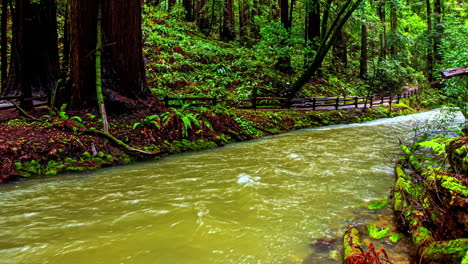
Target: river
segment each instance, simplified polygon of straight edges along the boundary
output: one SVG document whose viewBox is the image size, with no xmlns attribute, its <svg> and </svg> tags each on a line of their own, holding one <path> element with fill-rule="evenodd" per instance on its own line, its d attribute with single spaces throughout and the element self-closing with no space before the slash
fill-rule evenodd
<svg viewBox="0 0 468 264">
<path fill-rule="evenodd" d="M 318 239 L 333 238 L 348 226 L 366 220 L 355 216 L 366 202 L 386 196 L 394 183 L 393 167 L 398 150 L 397 137 L 409 138 L 414 134 L 409 130 L 417 124 L 432 123 L 439 110 L 424 113 L 351 125 L 341 125 L 302 130 L 258 140 L 233 144 L 220 148 L 205 151 L 175 155 L 160 160 L 104 169 L 92 173 L 64 175 L 46 179 L 32 180 L 0 187 L 0 263 L 16 263 L 211 263 L 300 263 L 315 251 L 309 244 Z M 331 259 L 324 259 L 319 263 L 341 263 Z"/>
</svg>

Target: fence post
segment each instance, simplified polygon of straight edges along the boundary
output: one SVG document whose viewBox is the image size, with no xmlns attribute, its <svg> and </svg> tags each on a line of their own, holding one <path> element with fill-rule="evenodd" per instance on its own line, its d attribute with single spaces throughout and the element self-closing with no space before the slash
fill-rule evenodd
<svg viewBox="0 0 468 264">
<path fill-rule="evenodd" d="M 400 94 L 398 94 L 397 97 L 397 102 L 396 103 L 398 104 L 401 98 Z"/>
<path fill-rule="evenodd" d="M 257 104 L 256 95 L 254 95 L 251 100 L 252 102 L 252 106 L 253 110 L 256 110 L 257 108 Z"/>
<path fill-rule="evenodd" d="M 169 97 L 166 95 L 164 98 L 164 102 L 166 107 L 169 107 Z"/>
<path fill-rule="evenodd" d="M 358 108 L 358 97 L 355 97 L 355 108 Z"/>
<path fill-rule="evenodd" d="M 382 96 L 381 103 L 379 104 L 383 105 L 384 103 L 384 96 Z"/>
<path fill-rule="evenodd" d="M 213 97 L 212 101 L 212 105 L 215 106 L 216 106 L 217 102 L 217 100 L 216 96 L 214 97 Z"/>
<path fill-rule="evenodd" d="M 370 108 L 374 107 L 373 106 L 373 102 L 374 96 L 370 96 Z"/>
<path fill-rule="evenodd" d="M 339 107 L 339 98 L 337 95 L 335 106 L 335 107 L 337 111 Z"/>
<path fill-rule="evenodd" d="M 316 99 L 315 97 L 312 99 L 313 105 L 312 104 L 313 107 L 314 112 L 316 108 Z"/>
</svg>

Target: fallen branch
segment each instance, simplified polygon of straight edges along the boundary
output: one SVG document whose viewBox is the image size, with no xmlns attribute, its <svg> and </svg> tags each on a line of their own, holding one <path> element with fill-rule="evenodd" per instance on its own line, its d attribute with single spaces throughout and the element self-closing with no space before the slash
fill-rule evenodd
<svg viewBox="0 0 468 264">
<path fill-rule="evenodd" d="M 137 149 L 130 146 L 122 141 L 118 139 L 110 133 L 106 133 L 102 131 L 90 130 L 86 130 L 82 133 L 86 134 L 99 136 L 107 139 L 118 146 L 124 148 L 126 151 L 140 154 L 150 156 L 156 156 L 164 154 L 169 152 L 167 150 L 158 152 L 149 152 Z"/>
<path fill-rule="evenodd" d="M 20 113 L 22 115 L 26 117 L 35 121 L 38 121 L 38 119 L 33 116 L 29 114 L 22 108 L 17 104 L 15 103 L 16 102 L 10 101 Z"/>
</svg>

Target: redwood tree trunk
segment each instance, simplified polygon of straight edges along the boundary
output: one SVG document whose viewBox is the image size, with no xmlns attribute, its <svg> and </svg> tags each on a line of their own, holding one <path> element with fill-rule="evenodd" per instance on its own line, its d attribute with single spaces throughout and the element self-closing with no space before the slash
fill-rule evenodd
<svg viewBox="0 0 468 264">
<path fill-rule="evenodd" d="M 437 65 L 442 59 L 442 55 L 439 49 L 441 44 L 443 32 L 442 17 L 442 11 L 441 6 L 442 8 L 441 0 L 434 0 L 434 13 L 435 27 L 436 33 L 434 37 L 433 49 L 434 55 L 434 64 Z"/>
<path fill-rule="evenodd" d="M 367 73 L 368 69 L 367 65 L 368 57 L 367 49 L 368 43 L 367 30 L 367 26 L 365 22 L 363 22 L 361 26 L 361 45 L 360 64 L 360 77 L 363 79 L 367 79 Z"/>
<path fill-rule="evenodd" d="M 7 68 L 8 64 L 7 57 L 7 33 L 8 11 L 8 1 L 4 0 L 2 2 L 1 8 L 2 12 L 1 23 L 1 34 L 0 38 L 1 38 L 0 42 L 1 48 L 0 54 L 1 58 L 1 82 L 0 84 L 3 89 L 4 85 L 5 80 L 6 82 L 7 74 Z"/>
<path fill-rule="evenodd" d="M 224 17 L 222 29 L 221 34 L 221 39 L 224 41 L 231 41 L 235 39 L 234 26 L 234 15 L 233 4 L 233 0 L 225 0 Z"/>
<path fill-rule="evenodd" d="M 430 0 L 426 0 L 426 5 L 427 25 L 428 36 L 427 53 L 427 68 L 426 70 L 428 79 L 431 83 L 434 80 L 433 75 L 434 62 L 433 53 L 433 38 L 431 37 L 432 31 L 432 12 L 431 7 Z"/>
<path fill-rule="evenodd" d="M 3 95 L 10 96 L 25 96 L 25 97 L 50 95 L 54 90 L 56 81 L 59 73 L 59 66 L 56 23 L 56 4 L 54 0 L 42 0 L 38 3 L 32 3 L 28 0 L 19 0 L 15 2 L 15 10 L 13 20 L 13 38 L 10 69 L 5 89 L 2 92 Z M 23 107 L 27 108 L 31 106 L 30 100 L 28 103 L 23 103 Z"/>
<path fill-rule="evenodd" d="M 150 94 L 145 82 L 145 73 L 142 52 L 141 7 L 141 1 L 113 0 L 103 0 L 103 13 L 102 30 L 104 42 L 104 47 L 102 55 L 102 80 L 106 103 L 125 103 L 125 108 L 119 109 L 110 107 L 110 111 L 125 110 L 133 104 L 135 106 L 136 102 L 130 99 L 144 98 Z M 96 106 L 96 93 L 95 89 L 96 79 L 96 71 L 94 55 L 96 46 L 97 0 L 71 0 L 71 53 L 70 64 L 72 86 L 70 92 L 70 99 L 73 107 L 78 108 Z"/>
<path fill-rule="evenodd" d="M 109 74 L 109 77 L 117 81 L 110 85 L 105 85 L 103 89 L 111 89 L 119 94 L 132 99 L 140 98 L 144 98 L 149 95 L 149 90 L 146 85 L 146 81 L 142 50 L 142 34 L 141 25 L 142 21 L 141 14 L 142 13 L 140 1 L 118 0 L 104 0 L 103 11 L 104 9 L 103 17 L 104 47 L 104 60 L 108 61 L 109 67 L 104 69 L 104 74 Z M 112 77 L 111 73 L 114 73 Z"/>
<path fill-rule="evenodd" d="M 185 16 L 185 20 L 189 22 L 193 22 L 194 20 L 194 15 L 193 0 L 183 0 L 182 2 L 185 10 L 186 12 Z"/>
<path fill-rule="evenodd" d="M 206 34 L 209 30 L 209 22 L 206 14 L 206 10 L 203 10 L 208 1 L 205 0 L 197 0 L 194 17 L 197 24 L 201 32 L 205 33 Z"/>
<path fill-rule="evenodd" d="M 397 34 L 398 23 L 397 4 L 394 2 L 392 2 L 391 5 L 391 11 L 390 15 L 391 17 L 390 21 L 391 25 L 391 31 L 394 39 L 396 39 L 395 38 Z M 396 56 L 397 54 L 397 42 L 396 44 L 394 40 L 390 46 L 390 53 L 392 57 Z"/>
<path fill-rule="evenodd" d="M 71 88 L 64 97 L 68 100 L 72 107 L 78 108 L 85 107 L 90 107 L 96 105 L 95 76 L 95 63 L 93 54 L 96 47 L 96 33 L 97 9 L 96 0 L 72 0 L 70 4 L 70 21 L 71 25 L 70 34 L 70 66 Z"/>
<path fill-rule="evenodd" d="M 338 34 L 333 44 L 332 56 L 332 62 L 336 70 L 340 71 L 342 68 L 346 68 L 347 66 L 347 49 L 346 38 L 344 33 L 343 31 L 345 30 L 341 30 Z"/>
<path fill-rule="evenodd" d="M 379 57 L 379 61 L 384 60 L 386 57 L 386 38 L 387 40 L 386 33 L 386 18 L 385 5 L 385 1 L 381 0 L 379 4 L 378 3 L 377 12 L 379 17 L 382 25 L 382 33 L 380 33 L 380 42 Z"/>
</svg>

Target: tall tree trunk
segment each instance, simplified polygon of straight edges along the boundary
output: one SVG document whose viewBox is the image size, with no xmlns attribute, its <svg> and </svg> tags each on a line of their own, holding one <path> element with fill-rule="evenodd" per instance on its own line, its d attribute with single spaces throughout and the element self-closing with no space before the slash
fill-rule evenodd
<svg viewBox="0 0 468 264">
<path fill-rule="evenodd" d="M 7 69 L 8 65 L 7 54 L 7 34 L 8 12 L 8 2 L 7 0 L 3 0 L 2 3 L 1 7 L 2 11 L 1 24 L 1 32 L 0 36 L 1 40 L 0 41 L 1 49 L 0 53 L 1 59 L 1 82 L 0 84 L 2 89 L 3 87 L 7 77 Z"/>
<path fill-rule="evenodd" d="M 365 22 L 363 22 L 361 26 L 361 45 L 360 64 L 360 78 L 365 79 L 367 79 L 368 65 L 367 67 L 368 56 L 367 45 L 368 47 L 367 32 L 367 26 Z"/>
<path fill-rule="evenodd" d="M 104 0 L 103 30 L 105 39 L 104 56 L 109 56 L 106 58 L 110 63 L 111 69 L 104 69 L 108 73 L 116 73 L 113 77 L 118 80 L 117 85 L 108 86 L 104 88 L 113 90 L 126 97 L 134 99 L 139 98 L 144 98 L 149 95 L 149 90 L 146 84 L 145 70 L 144 66 L 142 48 L 142 32 L 141 28 L 142 20 L 141 16 L 142 12 L 140 1 L 116 0 Z"/>
<path fill-rule="evenodd" d="M 71 48 L 70 57 L 70 65 L 71 89 L 63 96 L 72 106 L 77 108 L 84 107 L 94 107 L 96 104 L 96 92 L 94 86 L 96 77 L 95 72 L 95 61 L 93 56 L 96 45 L 96 37 L 97 9 L 96 0 L 71 0 L 70 7 L 70 20 L 71 24 L 70 35 Z"/>
<path fill-rule="evenodd" d="M 289 38 L 291 27 L 291 21 L 289 17 L 289 6 L 288 1 L 290 0 L 279 0 L 280 8 L 280 18 L 282 26 L 283 26 L 287 33 L 285 37 L 285 38 Z M 291 56 L 287 54 L 281 54 L 279 57 L 277 62 L 275 66 L 278 70 L 284 73 L 292 73 L 293 71 L 291 64 Z M 287 43 L 287 39 L 283 39 L 282 44 L 283 45 L 288 45 Z"/>
<path fill-rule="evenodd" d="M 434 0 L 434 9 L 435 29 L 436 33 L 434 37 L 433 49 L 434 57 L 434 65 L 436 65 L 440 63 L 442 59 L 442 55 L 439 49 L 441 44 L 443 33 L 442 17 L 441 0 Z"/>
<path fill-rule="evenodd" d="M 432 14 L 430 0 L 426 0 L 426 5 L 427 25 L 428 36 L 427 53 L 427 68 L 426 72 L 428 80 L 431 82 L 434 80 L 433 73 L 434 66 L 433 49 L 433 38 L 431 37 L 432 33 Z"/>
<path fill-rule="evenodd" d="M 397 6 L 396 2 L 391 2 L 391 11 L 390 15 L 391 17 L 390 21 L 391 25 L 391 30 L 393 38 L 394 39 L 395 39 L 398 32 L 398 19 Z M 396 56 L 397 52 L 397 44 L 394 40 L 390 46 L 390 54 L 392 57 Z"/>
<path fill-rule="evenodd" d="M 63 63 L 65 68 L 69 66 L 70 52 L 70 12 L 69 14 L 70 8 L 70 4 L 69 0 L 67 0 L 66 3 L 66 7 L 64 21 L 64 29 L 63 46 L 64 44 L 63 51 Z"/>
<path fill-rule="evenodd" d="M 381 22 L 382 26 L 382 32 L 381 32 L 379 37 L 380 41 L 379 56 L 379 61 L 385 60 L 386 56 L 386 47 L 387 37 L 386 20 L 385 1 L 386 0 L 380 0 L 380 1 L 377 8 L 377 12 Z"/>
<path fill-rule="evenodd" d="M 320 17 L 320 0 L 308 0 L 306 3 L 305 29 L 305 40 L 308 48 L 308 52 L 306 55 L 305 66 L 308 66 L 312 60 L 314 50 L 317 51 L 320 41 L 320 32 L 321 28 Z"/>
<path fill-rule="evenodd" d="M 103 37 L 102 68 L 102 82 L 103 92 L 106 96 L 106 104 L 110 103 L 109 110 L 115 112 L 129 110 L 137 103 L 131 99 L 145 98 L 150 92 L 146 85 L 142 51 L 141 10 L 141 1 L 113 0 L 103 0 L 103 18 L 102 23 Z M 97 22 L 97 4 L 95 0 L 71 0 L 71 7 L 71 73 L 72 85 L 70 98 L 74 107 L 92 107 L 96 105 L 96 90 L 94 89 L 96 82 L 95 52 L 97 40 L 96 26 Z"/>
<path fill-rule="evenodd" d="M 221 39 L 224 41 L 231 41 L 235 39 L 234 24 L 234 17 L 233 0 L 225 0 L 224 17 L 224 19 L 221 34 Z"/>
<path fill-rule="evenodd" d="M 344 30 L 341 30 L 336 37 L 336 38 L 333 44 L 332 57 L 332 63 L 337 71 L 339 71 L 343 68 L 347 68 L 347 43 L 346 38 L 344 32 Z"/>
<path fill-rule="evenodd" d="M 13 21 L 13 38 L 10 69 L 8 77 L 6 81 L 6 89 L 3 90 L 3 95 L 12 96 L 21 95 L 25 97 L 51 95 L 54 89 L 56 81 L 58 77 L 59 67 L 56 22 L 56 4 L 54 0 L 43 0 L 38 3 L 32 3 L 28 0 L 19 0 L 15 2 L 15 9 Z M 32 101 L 24 102 L 22 106 L 28 108 L 32 106 Z"/>
<path fill-rule="evenodd" d="M 193 0 L 183 0 L 183 5 L 186 12 L 185 16 L 185 20 L 189 22 L 193 22 L 194 20 L 194 15 Z"/>
<path fill-rule="evenodd" d="M 194 17 L 197 25 L 202 33 L 207 34 L 209 30 L 209 22 L 206 13 L 205 6 L 207 3 L 207 1 L 205 0 L 198 0 L 198 2 L 196 4 L 195 12 Z"/>
</svg>

